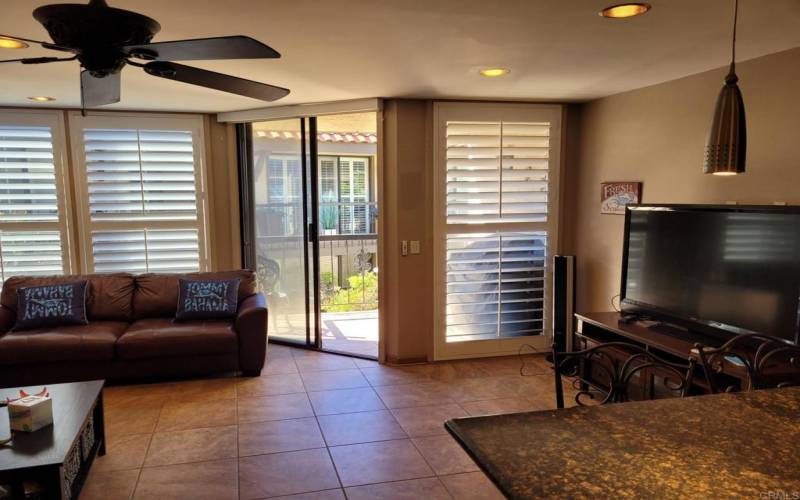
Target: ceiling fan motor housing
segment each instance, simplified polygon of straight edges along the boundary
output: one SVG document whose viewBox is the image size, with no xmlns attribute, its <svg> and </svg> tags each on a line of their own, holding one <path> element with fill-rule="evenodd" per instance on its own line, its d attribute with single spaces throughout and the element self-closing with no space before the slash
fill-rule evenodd
<svg viewBox="0 0 800 500">
<path fill-rule="evenodd" d="M 103 0 L 93 0 L 88 4 L 58 4 L 42 6 L 34 10 L 33 15 L 47 30 L 55 44 L 75 49 L 79 60 L 84 68 L 96 77 L 102 77 L 119 72 L 125 64 L 127 56 L 123 50 L 123 46 L 147 44 L 160 29 L 159 23 L 151 18 L 131 11 L 108 7 Z"/>
</svg>

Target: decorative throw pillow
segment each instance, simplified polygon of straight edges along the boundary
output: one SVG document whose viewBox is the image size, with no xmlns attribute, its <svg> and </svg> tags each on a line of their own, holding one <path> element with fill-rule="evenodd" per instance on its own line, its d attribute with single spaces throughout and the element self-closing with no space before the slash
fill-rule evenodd
<svg viewBox="0 0 800 500">
<path fill-rule="evenodd" d="M 238 297 L 239 279 L 223 280 L 189 280 L 179 279 L 179 293 L 175 320 L 182 321 L 212 319 L 221 319 L 235 317 L 238 306 Z"/>
<path fill-rule="evenodd" d="M 16 320 L 13 330 L 17 331 L 56 326 L 69 325 L 82 325 L 88 323 L 86 313 L 86 296 L 87 280 L 77 281 L 77 282 L 19 288 L 17 292 L 18 303 Z"/>
</svg>

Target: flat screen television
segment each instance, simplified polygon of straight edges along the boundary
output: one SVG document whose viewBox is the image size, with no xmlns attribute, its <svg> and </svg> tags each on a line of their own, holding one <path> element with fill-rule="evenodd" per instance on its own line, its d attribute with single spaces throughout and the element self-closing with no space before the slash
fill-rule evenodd
<svg viewBox="0 0 800 500">
<path fill-rule="evenodd" d="M 631 205 L 626 210 L 620 303 L 623 312 L 675 324 L 692 331 L 725 339 L 737 334 L 760 333 L 772 335 L 797 343 L 800 332 L 800 207 L 767 206 Z"/>
</svg>

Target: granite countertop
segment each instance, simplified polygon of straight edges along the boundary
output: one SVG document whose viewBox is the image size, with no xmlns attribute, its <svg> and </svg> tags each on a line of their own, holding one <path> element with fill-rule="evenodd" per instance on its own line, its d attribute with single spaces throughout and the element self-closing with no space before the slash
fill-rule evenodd
<svg viewBox="0 0 800 500">
<path fill-rule="evenodd" d="M 746 393 L 713 395 L 491 416 L 452 419 L 446 422 L 446 427 L 509 498 L 723 498 L 738 497 L 763 498 L 800 498 L 800 387 Z"/>
</svg>

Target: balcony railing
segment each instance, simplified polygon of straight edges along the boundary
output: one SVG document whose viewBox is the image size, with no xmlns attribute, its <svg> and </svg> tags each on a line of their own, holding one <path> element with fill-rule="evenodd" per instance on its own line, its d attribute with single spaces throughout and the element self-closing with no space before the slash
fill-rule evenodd
<svg viewBox="0 0 800 500">
<path fill-rule="evenodd" d="M 320 202 L 319 207 L 319 219 L 320 235 L 368 235 L 377 233 L 377 204 L 373 202 Z M 267 236 L 296 236 L 303 233 L 303 210 L 299 200 L 288 203 L 272 203 L 260 204 L 256 206 L 256 231 L 258 235 Z"/>
<path fill-rule="evenodd" d="M 376 309 L 378 305 L 378 281 L 377 234 L 365 235 L 320 235 L 320 267 L 321 307 L 323 312 L 359 311 Z"/>
<path fill-rule="evenodd" d="M 365 311 L 377 308 L 378 263 L 377 258 L 377 209 L 375 203 L 326 203 L 321 207 L 319 246 L 321 308 L 323 312 Z M 302 207 L 297 204 L 271 204 L 259 204 L 256 209 L 256 235 L 257 271 L 259 286 L 265 293 L 286 296 L 302 297 L 304 266 L 303 262 L 304 246 Z M 329 220 L 324 220 L 322 215 L 327 215 Z M 326 206 L 329 212 L 322 212 Z"/>
</svg>

